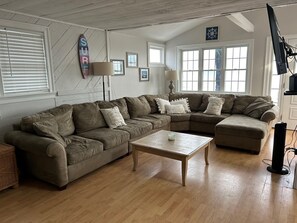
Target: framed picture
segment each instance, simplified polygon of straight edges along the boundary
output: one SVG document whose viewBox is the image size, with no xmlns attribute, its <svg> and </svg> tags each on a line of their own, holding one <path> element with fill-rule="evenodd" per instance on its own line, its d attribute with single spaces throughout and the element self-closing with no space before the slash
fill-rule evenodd
<svg viewBox="0 0 297 223">
<path fill-rule="evenodd" d="M 138 54 L 136 53 L 126 52 L 126 59 L 127 65 L 126 63 L 127 68 L 137 68 L 138 66 Z"/>
<path fill-rule="evenodd" d="M 149 68 L 139 68 L 139 81 L 149 81 Z"/>
<path fill-rule="evenodd" d="M 113 63 L 114 76 L 116 76 L 125 75 L 125 71 L 124 60 L 113 59 L 109 60 Z"/>
<path fill-rule="evenodd" d="M 207 27 L 206 30 L 206 40 L 218 40 L 218 33 L 219 31 L 218 26 L 214 26 L 216 27 Z"/>
</svg>

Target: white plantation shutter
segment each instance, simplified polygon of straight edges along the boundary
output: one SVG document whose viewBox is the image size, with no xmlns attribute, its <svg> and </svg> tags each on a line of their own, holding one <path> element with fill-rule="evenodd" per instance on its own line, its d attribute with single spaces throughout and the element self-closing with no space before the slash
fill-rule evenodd
<svg viewBox="0 0 297 223">
<path fill-rule="evenodd" d="M 50 92 L 49 85 L 48 74 L 44 39 L 44 33 L 40 32 L 26 31 L 15 29 L 0 27 L 0 72 L 2 80 L 3 94 L 6 95 L 18 93 L 46 92 Z"/>
</svg>

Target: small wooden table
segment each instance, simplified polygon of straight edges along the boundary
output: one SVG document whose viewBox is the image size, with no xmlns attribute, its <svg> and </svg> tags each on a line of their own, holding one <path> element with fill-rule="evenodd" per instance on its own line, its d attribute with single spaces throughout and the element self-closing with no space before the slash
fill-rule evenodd
<svg viewBox="0 0 297 223">
<path fill-rule="evenodd" d="M 138 151 L 140 151 L 181 161 L 182 163 L 182 185 L 184 186 L 186 185 L 186 181 L 188 164 L 188 160 L 194 155 L 201 149 L 205 149 L 205 162 L 208 166 L 208 151 L 212 138 L 182 133 L 175 133 L 175 141 L 168 141 L 168 134 L 171 131 L 161 130 L 160 131 L 144 137 L 133 142 L 131 142 L 132 148 L 133 159 L 134 163 L 133 169 L 135 172 L 138 164 Z"/>
<path fill-rule="evenodd" d="M 13 146 L 6 144 L 1 143 L 0 146 L 0 190 L 6 189 L 6 188 L 10 187 L 17 188 L 18 186 L 18 174 L 16 162 L 15 153 L 15 149 Z"/>
</svg>

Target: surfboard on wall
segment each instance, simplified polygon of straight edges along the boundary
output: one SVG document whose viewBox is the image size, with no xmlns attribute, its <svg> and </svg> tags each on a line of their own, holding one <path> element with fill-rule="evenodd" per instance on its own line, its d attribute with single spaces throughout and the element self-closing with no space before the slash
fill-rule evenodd
<svg viewBox="0 0 297 223">
<path fill-rule="evenodd" d="M 89 50 L 87 40 L 83 34 L 82 33 L 79 37 L 78 44 L 78 48 L 79 60 L 81 72 L 84 79 L 86 79 L 89 74 L 90 69 L 89 56 Z"/>
</svg>

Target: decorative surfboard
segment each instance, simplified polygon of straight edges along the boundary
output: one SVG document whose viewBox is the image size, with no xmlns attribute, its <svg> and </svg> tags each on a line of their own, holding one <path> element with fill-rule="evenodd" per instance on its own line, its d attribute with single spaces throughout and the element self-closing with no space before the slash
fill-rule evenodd
<svg viewBox="0 0 297 223">
<path fill-rule="evenodd" d="M 79 60 L 81 72 L 84 79 L 86 79 L 89 74 L 90 69 L 89 56 L 89 52 L 87 40 L 83 34 L 82 33 L 79 37 L 78 44 L 78 48 Z"/>
</svg>

